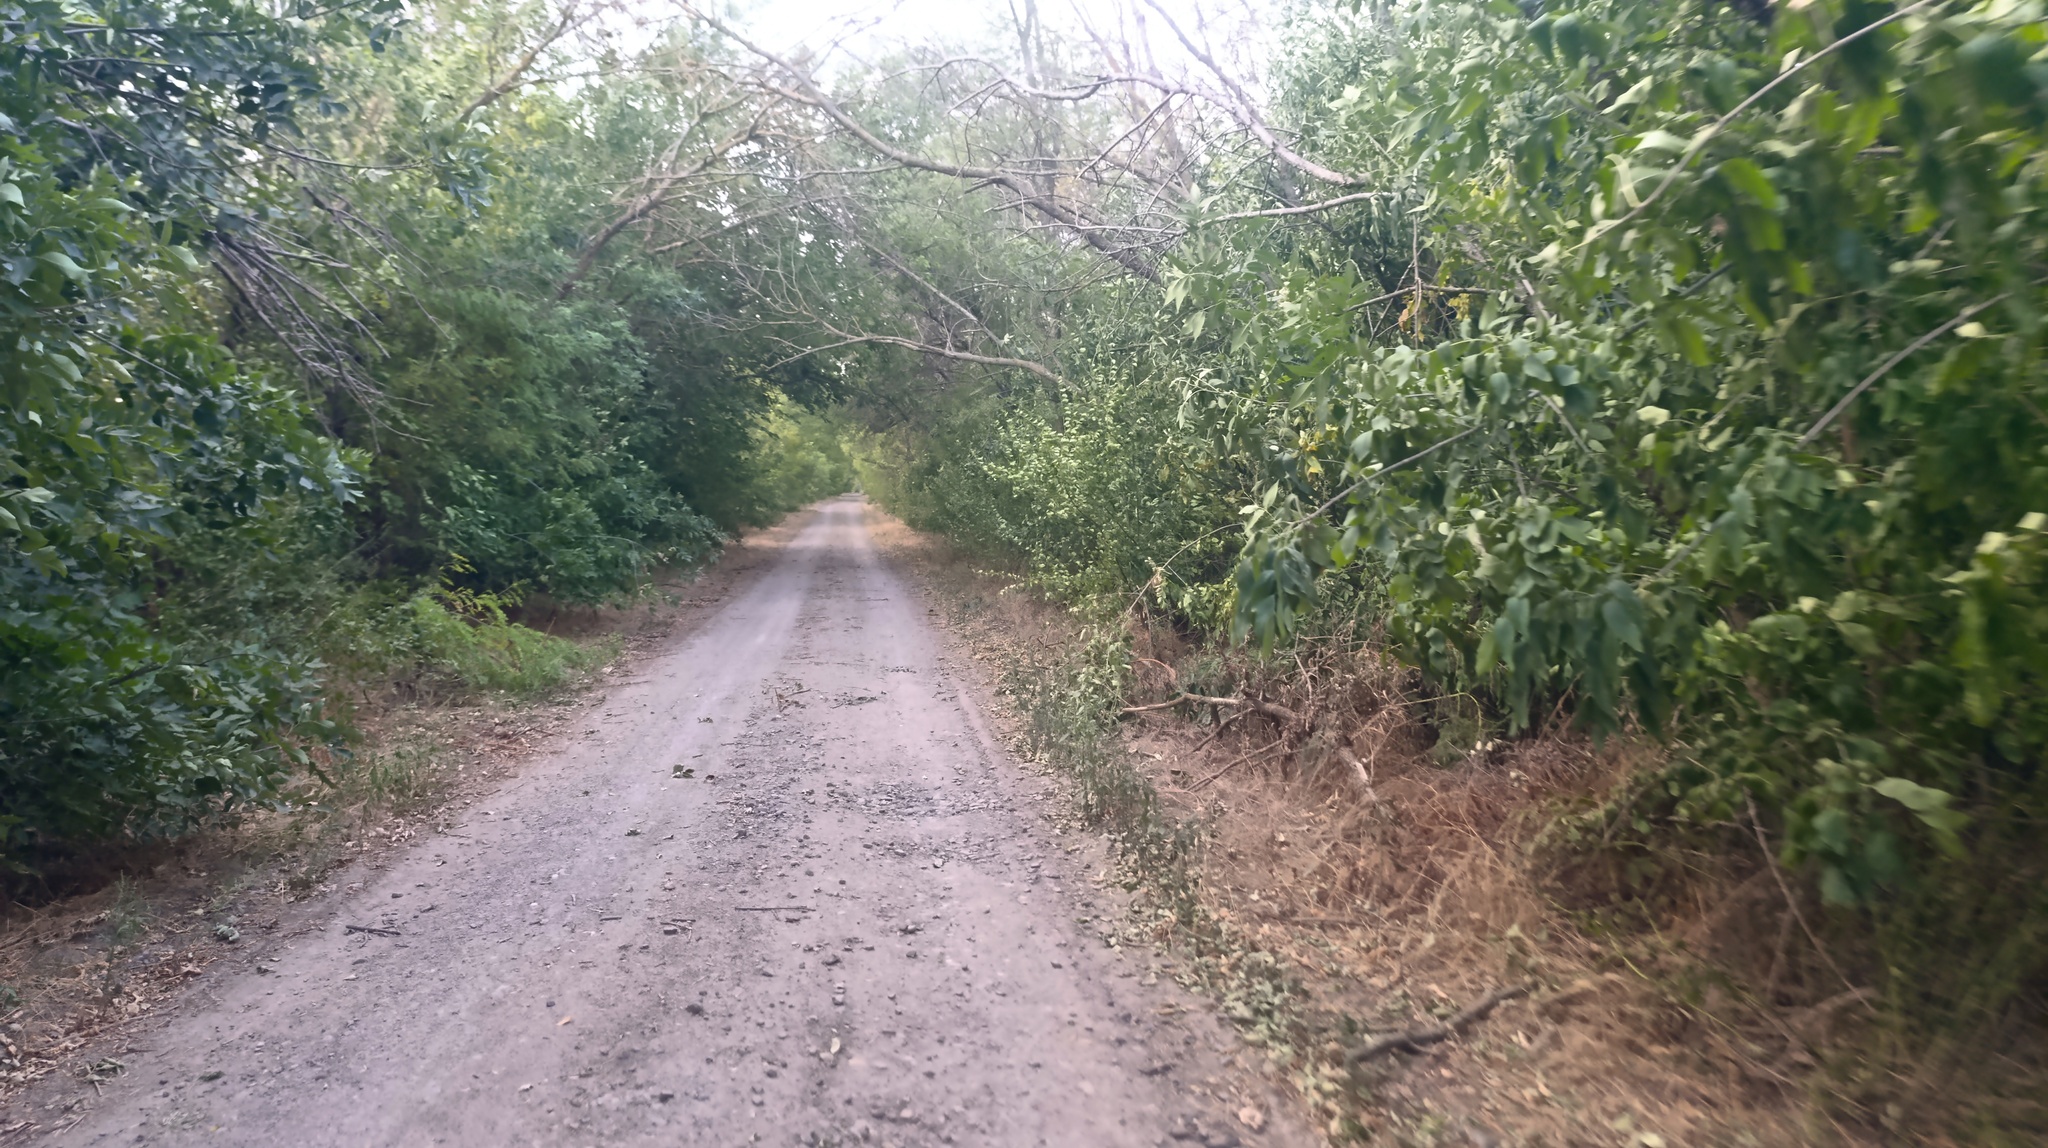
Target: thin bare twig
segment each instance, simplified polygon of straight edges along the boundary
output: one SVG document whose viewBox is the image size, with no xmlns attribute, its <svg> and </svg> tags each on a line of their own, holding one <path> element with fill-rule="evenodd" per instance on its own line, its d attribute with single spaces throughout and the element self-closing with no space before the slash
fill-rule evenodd
<svg viewBox="0 0 2048 1148">
<path fill-rule="evenodd" d="M 1768 844 L 1753 797 L 1745 793 L 1745 801 L 1756 841 L 1768 867 L 1786 902 L 1788 909 L 1819 955 L 1845 987 L 1852 993 L 1862 991 L 1847 978 L 1829 951 L 1822 943 L 1808 921 Z"/>
<path fill-rule="evenodd" d="M 518 59 L 503 77 L 488 87 L 460 111 L 452 120 L 457 124 L 462 123 L 478 111 L 501 98 L 519 86 L 521 80 L 542 53 L 569 31 L 576 21 L 579 6 L 576 0 L 571 0 L 563 6 L 560 19 Z"/>
<path fill-rule="evenodd" d="M 1186 788 L 1186 792 L 1192 793 L 1200 790 L 1237 766 L 1253 758 L 1280 746 L 1284 743 L 1284 737 L 1258 749 L 1249 752 L 1233 760 Z"/>
</svg>

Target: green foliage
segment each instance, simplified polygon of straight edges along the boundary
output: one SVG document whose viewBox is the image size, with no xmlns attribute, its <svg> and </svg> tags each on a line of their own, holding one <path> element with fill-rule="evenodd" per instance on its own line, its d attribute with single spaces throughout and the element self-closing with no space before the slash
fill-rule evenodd
<svg viewBox="0 0 2048 1148">
<path fill-rule="evenodd" d="M 1275 645 L 1343 618 L 1363 622 L 1460 706 L 1456 724 L 1519 732 L 1562 712 L 1596 735 L 1646 730 L 1670 746 L 1661 765 L 1628 783 L 1638 833 L 1762 834 L 1869 942 L 1853 975 L 1886 986 L 1893 1021 L 1974 1023 L 2044 983 L 2041 821 L 2048 812 L 2048 625 L 2040 555 L 2048 500 L 2048 394 L 2041 389 L 2048 254 L 2048 15 L 2034 2 L 1726 4 L 1697 0 L 1420 0 L 1299 11 L 1270 84 L 1278 134 L 1344 179 L 1318 187 L 1288 157 L 1212 146 L 1156 288 L 1045 290 L 1055 256 L 1016 257 L 1006 279 L 985 269 L 1003 247 L 957 255 L 972 272 L 917 271 L 964 291 L 993 279 L 1015 285 L 1005 300 L 974 299 L 1003 346 L 1028 346 L 1063 377 L 988 379 L 884 420 L 856 453 L 864 487 L 911 521 L 1016 560 L 1072 600 L 1127 604 L 1145 588 L 1181 622 Z M 975 233 L 941 218 L 889 218 L 897 249 L 959 253 Z M 924 119 L 896 112 L 891 137 L 950 154 Z M 1336 209 L 1240 214 L 1343 197 Z M 998 127 L 972 138 L 996 153 L 1010 140 Z M 1050 136 L 1086 119 L 1047 111 Z M 862 94 L 895 113 L 882 82 Z"/>
<path fill-rule="evenodd" d="M 398 609 L 409 651 L 425 672 L 471 689 L 497 691 L 525 699 L 545 694 L 572 679 L 579 672 L 602 664 L 617 653 L 616 642 L 584 646 L 507 621 L 503 602 L 497 595 L 447 591 L 413 596 Z"/>
<path fill-rule="evenodd" d="M 805 409 L 782 396 L 769 410 L 760 424 L 751 458 L 760 476 L 753 485 L 759 500 L 756 522 L 853 489 L 855 482 L 854 464 L 842 441 L 848 429 L 839 419 Z"/>
<path fill-rule="evenodd" d="M 689 85 L 657 70 L 600 83 L 564 99 L 535 87 L 471 105 L 502 72 L 500 34 L 527 34 L 555 16 L 537 6 L 449 3 L 403 26 L 394 0 L 268 10 L 224 0 L 169 6 L 137 0 L 31 0 L 0 12 L 0 343 L 0 785 L 0 863 L 18 868 L 110 838 L 181 832 L 224 810 L 275 799 L 309 743 L 337 736 L 321 710 L 336 675 L 425 674 L 466 687 L 533 695 L 603 656 L 508 623 L 500 605 L 525 592 L 585 605 L 633 590 L 655 565 L 699 561 L 732 529 L 835 482 L 828 435 L 781 396 L 828 403 L 834 380 L 755 340 L 692 320 L 724 305 L 717 274 L 594 264 L 578 291 L 564 287 L 587 237 L 615 211 L 611 190 L 636 178 L 689 98 Z M 425 591 L 462 558 L 455 585 Z"/>
<path fill-rule="evenodd" d="M 492 289 L 453 287 L 424 294 L 423 307 L 435 320 L 391 323 L 393 353 L 383 369 L 395 436 L 383 427 L 364 428 L 362 439 L 389 436 L 377 460 L 379 515 L 369 526 L 388 569 L 409 574 L 461 554 L 469 587 L 485 590 L 531 587 L 566 602 L 589 604 L 633 588 L 649 564 L 694 561 L 723 539 L 633 448 L 631 413 L 648 388 L 646 353 L 619 309 L 589 300 L 558 306 Z"/>
<path fill-rule="evenodd" d="M 1429 3 L 1323 107 L 1303 109 L 1345 160 L 1433 196 L 1408 212 L 1422 259 L 1403 274 L 1471 291 L 1455 305 L 1415 291 L 1389 338 L 1348 319 L 1368 297 L 1396 290 L 1357 249 L 1327 248 L 1277 260 L 1253 224 L 1192 254 L 1176 287 L 1239 344 L 1256 386 L 1189 391 L 1273 461 L 1247 522 L 1258 540 L 1238 575 L 1240 624 L 1271 639 L 1285 632 L 1323 574 L 1365 559 L 1388 576 L 1388 631 L 1403 653 L 1442 680 L 1490 689 L 1520 725 L 1540 698 L 1570 692 L 1582 722 L 1606 730 L 1630 716 L 1687 744 L 1669 780 L 1679 809 L 1708 823 L 1729 818 L 1751 794 L 1782 812 L 1790 860 L 1815 859 L 1830 899 L 1858 903 L 1963 846 L 1969 818 L 2038 818 L 2043 727 L 2031 652 L 2043 648 L 2022 521 L 2039 522 L 2048 422 L 2039 413 L 2039 199 L 2045 96 L 2012 62 L 2044 37 L 2032 5 L 1926 6 L 1858 36 L 1889 9 L 1814 3 L 1765 27 L 1713 5 L 1588 3 L 1528 18 L 1515 8 Z M 1265 308 L 1248 287 L 1278 277 L 1287 308 Z"/>
<path fill-rule="evenodd" d="M 870 441 L 858 457 L 863 489 L 914 525 L 944 532 L 965 543 L 1021 560 L 1037 583 L 1076 603 L 1112 598 L 1120 608 L 1139 587 L 1151 581 L 1158 601 L 1186 617 L 1216 626 L 1228 615 L 1229 600 L 1221 585 L 1231 542 L 1209 527 L 1227 513 L 1212 471 L 1204 473 L 1175 432 L 1173 421 L 1180 397 L 1163 387 L 1135 380 L 1124 370 L 1103 367 L 1055 397 L 971 403 L 929 426 L 895 431 L 891 440 Z"/>
<path fill-rule="evenodd" d="M 328 513 L 349 494 L 350 475 L 334 445 L 307 431 L 297 396 L 237 366 L 203 330 L 187 298 L 198 263 L 186 243 L 206 214 L 229 207 L 221 188 L 237 141 L 284 128 L 317 86 L 296 49 L 319 30 L 223 4 L 189 12 L 189 24 L 151 5 L 28 5 L 8 10 L 0 61 L 12 79 L 0 95 L 0 339 L 0 547 L 0 858 L 11 863 L 79 840 L 180 830 L 218 809 L 271 799 L 307 736 L 325 736 L 317 715 L 317 663 L 245 636 L 210 631 L 156 591 L 205 535 L 219 551 L 241 557 L 295 544 L 309 515 Z M 173 84 L 185 94 L 176 101 L 148 97 Z"/>
</svg>

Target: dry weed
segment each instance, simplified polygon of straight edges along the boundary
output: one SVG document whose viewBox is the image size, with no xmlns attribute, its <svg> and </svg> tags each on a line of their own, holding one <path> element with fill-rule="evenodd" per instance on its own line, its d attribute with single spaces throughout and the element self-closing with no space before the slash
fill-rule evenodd
<svg viewBox="0 0 2048 1148">
<path fill-rule="evenodd" d="M 1792 916 L 1760 867 L 1729 862 L 1726 848 L 1655 861 L 1647 882 L 1620 878 L 1598 849 L 1556 849 L 1546 839 L 1561 813 L 1597 806 L 1656 749 L 1622 737 L 1598 747 L 1565 730 L 1508 740 L 1492 736 L 1459 699 L 1421 697 L 1411 678 L 1348 635 L 1304 645 L 1280 663 L 1238 655 L 1205 663 L 1176 636 L 1132 625 L 1142 704 L 1174 698 L 1192 672 L 1207 675 L 1209 694 L 1258 699 L 1266 710 L 1201 703 L 1134 709 L 1123 738 L 1148 767 L 1169 810 L 1213 827 L 1200 881 L 1208 913 L 1255 948 L 1278 958 L 1298 986 L 1297 1079 L 1334 1139 L 1533 1144 L 1801 1144 L 1823 1139 L 1862 1142 L 1825 1120 L 1810 1128 L 1809 1081 L 1854 1000 L 1837 994 L 1779 1015 L 1760 1003 L 1775 993 L 1811 1002 L 1813 954 L 1791 961 L 1780 924 Z M 1372 1037 L 1434 1029 L 1466 1006 L 1506 987 L 1529 990 L 1449 1041 L 1351 1064 Z"/>
</svg>

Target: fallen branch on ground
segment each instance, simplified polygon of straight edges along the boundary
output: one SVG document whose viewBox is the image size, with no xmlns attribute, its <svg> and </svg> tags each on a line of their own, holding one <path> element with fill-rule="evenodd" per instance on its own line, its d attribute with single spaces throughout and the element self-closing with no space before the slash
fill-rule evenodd
<svg viewBox="0 0 2048 1148">
<path fill-rule="evenodd" d="M 1241 709 L 1217 722 L 1211 732 L 1188 753 L 1190 757 L 1200 754 L 1210 743 L 1214 741 L 1232 724 L 1245 715 L 1246 711 Z"/>
<path fill-rule="evenodd" d="M 1348 928 L 1376 928 L 1385 924 L 1384 920 L 1374 920 L 1358 917 L 1340 917 L 1285 914 L 1276 914 L 1254 918 L 1260 923 L 1285 924 L 1312 926 L 1334 926 Z"/>
<path fill-rule="evenodd" d="M 1345 1068 L 1352 1069 L 1367 1061 L 1394 1051 L 1418 1052 L 1425 1047 L 1447 1040 L 1459 1034 L 1466 1028 L 1489 1015 L 1500 1003 L 1527 995 L 1528 986 L 1514 986 L 1495 990 L 1455 1015 L 1440 1027 L 1412 1031 L 1380 1038 L 1349 1050 L 1344 1057 Z"/>
</svg>

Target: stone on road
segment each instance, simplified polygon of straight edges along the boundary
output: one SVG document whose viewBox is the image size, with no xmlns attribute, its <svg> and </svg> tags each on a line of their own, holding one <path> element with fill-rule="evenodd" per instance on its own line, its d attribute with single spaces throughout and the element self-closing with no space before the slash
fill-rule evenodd
<svg viewBox="0 0 2048 1148">
<path fill-rule="evenodd" d="M 228 978 L 151 1034 L 58 1142 L 96 1145 L 425 1146 L 946 1144 L 1100 1146 L 1236 1142 L 1225 1101 L 1196 1091 L 1224 1069 L 1217 1025 L 1159 1019 L 1170 988 L 1147 986 L 1076 917 L 1073 859 L 1052 843 L 1039 788 L 993 743 L 915 593 L 877 558 L 864 526 L 865 503 L 853 497 L 825 503 L 761 575 L 609 694 L 584 732 L 463 813 L 450 832 L 407 845 L 360 890 L 321 909 L 326 925 L 283 949 L 264 970 Z"/>
</svg>

